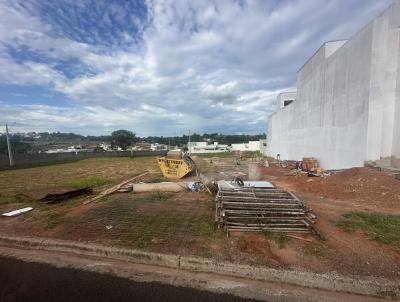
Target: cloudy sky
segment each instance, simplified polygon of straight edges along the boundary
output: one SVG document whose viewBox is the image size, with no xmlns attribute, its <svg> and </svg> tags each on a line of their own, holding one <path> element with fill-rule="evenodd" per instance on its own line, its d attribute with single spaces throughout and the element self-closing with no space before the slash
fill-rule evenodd
<svg viewBox="0 0 400 302">
<path fill-rule="evenodd" d="M 11 123 L 15 131 L 65 131 L 86 134 L 107 134 L 113 130 L 121 128 L 129 129 L 141 136 L 154 135 L 178 135 L 189 132 L 256 133 L 265 132 L 267 116 L 275 109 L 275 98 L 278 93 L 295 87 L 296 72 L 324 41 L 348 38 L 390 4 L 390 0 L 214 0 L 177 0 L 131 1 L 71 0 L 66 1 L 36 0 L 0 0 L 0 124 Z"/>
</svg>

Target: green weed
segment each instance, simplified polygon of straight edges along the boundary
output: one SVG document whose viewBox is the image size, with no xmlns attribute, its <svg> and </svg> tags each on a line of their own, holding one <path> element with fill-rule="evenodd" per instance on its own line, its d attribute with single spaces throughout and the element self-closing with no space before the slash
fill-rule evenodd
<svg viewBox="0 0 400 302">
<path fill-rule="evenodd" d="M 353 232 L 357 230 L 361 230 L 365 232 L 369 236 L 375 240 L 390 245 L 400 245 L 400 216 L 396 215 L 391 215 L 379 213 L 355 212 L 351 212 L 346 214 L 337 222 L 337 226 L 347 232 Z"/>
</svg>

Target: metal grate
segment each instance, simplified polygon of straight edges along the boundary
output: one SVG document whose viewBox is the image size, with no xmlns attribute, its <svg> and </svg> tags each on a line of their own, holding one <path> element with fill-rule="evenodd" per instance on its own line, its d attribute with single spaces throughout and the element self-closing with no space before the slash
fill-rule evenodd
<svg viewBox="0 0 400 302">
<path fill-rule="evenodd" d="M 288 191 L 277 188 L 256 189 L 243 187 L 239 189 L 226 189 L 220 188 L 216 197 L 216 210 L 215 219 L 219 228 L 223 228 L 228 234 L 232 231 L 261 231 L 266 230 L 274 232 L 301 232 L 305 233 L 313 230 L 312 226 L 315 217 L 296 196 Z"/>
</svg>

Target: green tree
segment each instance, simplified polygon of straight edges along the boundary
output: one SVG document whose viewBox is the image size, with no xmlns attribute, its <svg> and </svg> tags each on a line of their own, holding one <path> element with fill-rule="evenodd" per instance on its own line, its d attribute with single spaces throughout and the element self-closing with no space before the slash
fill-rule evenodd
<svg viewBox="0 0 400 302">
<path fill-rule="evenodd" d="M 121 129 L 116 131 L 112 132 L 111 137 L 111 143 L 112 147 L 120 147 L 124 150 L 125 150 L 130 146 L 131 146 L 135 143 L 136 139 L 136 134 L 130 131 Z"/>
<path fill-rule="evenodd" d="M 22 141 L 20 137 L 15 135 L 11 135 L 10 138 L 13 153 L 26 153 L 32 150 L 31 144 Z M 6 137 L 5 135 L 0 135 L 0 153 L 4 154 L 8 154 L 8 151 Z"/>
</svg>

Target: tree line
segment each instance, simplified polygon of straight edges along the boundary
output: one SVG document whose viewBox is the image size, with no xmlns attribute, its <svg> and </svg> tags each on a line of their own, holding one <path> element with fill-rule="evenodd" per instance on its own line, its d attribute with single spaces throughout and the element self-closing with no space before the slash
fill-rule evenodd
<svg viewBox="0 0 400 302">
<path fill-rule="evenodd" d="M 157 143 L 175 146 L 181 146 L 186 145 L 189 140 L 189 135 L 175 136 L 159 136 L 137 137 L 134 132 L 122 129 L 113 132 L 109 135 L 94 136 L 92 135 L 88 136 L 72 133 L 55 132 L 51 133 L 46 132 L 34 133 L 30 136 L 23 136 L 16 134 L 11 134 L 10 137 L 14 153 L 27 153 L 33 150 L 32 145 L 49 145 L 59 143 L 75 143 L 79 144 L 90 143 L 98 143 L 102 142 L 111 144 L 114 147 L 119 147 L 125 149 L 138 142 L 145 143 Z M 221 144 L 231 145 L 237 143 L 245 143 L 249 141 L 258 140 L 266 138 L 265 133 L 256 135 L 240 134 L 205 133 L 203 134 L 194 133 L 190 136 L 191 141 L 200 141 L 217 142 Z M 0 153 L 6 154 L 7 150 L 6 135 L 0 135 Z"/>
</svg>

